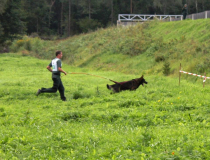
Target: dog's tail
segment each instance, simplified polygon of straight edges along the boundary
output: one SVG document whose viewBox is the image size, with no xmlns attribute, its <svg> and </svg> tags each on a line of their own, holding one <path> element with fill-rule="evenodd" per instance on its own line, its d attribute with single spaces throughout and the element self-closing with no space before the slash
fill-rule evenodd
<svg viewBox="0 0 210 160">
<path fill-rule="evenodd" d="M 109 79 L 111 81 L 117 84 L 118 84 L 120 83 L 113 80 Z"/>
</svg>

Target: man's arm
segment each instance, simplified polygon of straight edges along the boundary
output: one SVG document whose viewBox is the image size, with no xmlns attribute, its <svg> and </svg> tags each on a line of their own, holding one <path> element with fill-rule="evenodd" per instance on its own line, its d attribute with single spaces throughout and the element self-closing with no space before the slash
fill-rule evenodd
<svg viewBox="0 0 210 160">
<path fill-rule="evenodd" d="M 66 75 L 67 73 L 60 67 L 58 67 L 58 70 Z"/>
<path fill-rule="evenodd" d="M 50 66 L 47 66 L 47 68 L 51 73 L 52 71 L 52 70 Z"/>
</svg>

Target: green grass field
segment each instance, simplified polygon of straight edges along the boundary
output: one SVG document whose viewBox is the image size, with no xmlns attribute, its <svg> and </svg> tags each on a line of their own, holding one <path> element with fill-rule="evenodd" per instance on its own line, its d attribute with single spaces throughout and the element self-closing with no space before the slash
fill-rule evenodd
<svg viewBox="0 0 210 160">
<path fill-rule="evenodd" d="M 130 160 L 163 159 L 172 160 L 185 159 L 209 159 L 210 155 L 210 108 L 209 99 L 210 87 L 208 79 L 203 89 L 202 79 L 198 78 L 191 80 L 182 77 L 180 87 L 178 84 L 178 76 L 175 78 L 162 76 L 155 74 L 146 74 L 145 78 L 148 84 L 143 87 L 142 86 L 135 91 L 126 91 L 115 94 L 110 94 L 110 90 L 106 89 L 106 84 L 113 84 L 110 81 L 89 75 L 71 74 L 61 77 L 65 88 L 65 93 L 68 101 L 64 102 L 60 100 L 59 93 L 51 94 L 42 94 L 37 97 L 36 92 L 40 87 L 52 87 L 51 73 L 45 68 L 49 64 L 49 60 L 43 60 L 17 54 L 0 54 L 0 71 L 0 160 L 33 159 L 73 159 L 78 160 L 86 159 L 90 160 L 95 159 Z M 82 72 L 96 75 L 119 81 L 123 81 L 135 78 L 140 77 L 142 73 L 136 74 L 125 74 L 118 72 L 113 72 L 99 71 L 83 68 L 72 67 L 64 63 L 62 68 L 69 73 L 74 72 Z"/>
</svg>

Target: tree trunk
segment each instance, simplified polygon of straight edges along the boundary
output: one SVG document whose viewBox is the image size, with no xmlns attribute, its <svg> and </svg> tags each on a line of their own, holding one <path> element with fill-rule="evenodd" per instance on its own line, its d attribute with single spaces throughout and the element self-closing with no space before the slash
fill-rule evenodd
<svg viewBox="0 0 210 160">
<path fill-rule="evenodd" d="M 37 18 L 37 35 L 38 33 L 38 16 Z"/>
<path fill-rule="evenodd" d="M 61 16 L 60 29 L 60 33 L 62 36 L 63 32 L 62 28 L 63 22 L 63 2 L 61 2 Z"/>
<path fill-rule="evenodd" d="M 113 4 L 113 0 L 111 0 L 111 21 L 112 25 L 114 21 L 114 13 Z"/>
<path fill-rule="evenodd" d="M 132 14 L 132 0 L 130 0 L 130 14 Z"/>
<path fill-rule="evenodd" d="M 91 19 L 91 0 L 87 1 L 89 2 L 88 6 L 89 4 L 89 19 Z"/>
<path fill-rule="evenodd" d="M 205 11 L 205 8 L 204 4 L 205 4 L 204 0 L 202 0 L 202 11 Z"/>
<path fill-rule="evenodd" d="M 70 36 L 71 22 L 71 0 L 69 0 L 69 11 L 68 24 L 68 36 Z"/>
<path fill-rule="evenodd" d="M 195 0 L 196 9 L 196 13 L 198 13 L 198 5 L 197 0 Z"/>
<path fill-rule="evenodd" d="M 52 8 L 55 2 L 55 0 L 54 1 L 52 0 L 51 1 L 49 14 L 49 29 L 51 24 L 50 22 L 51 20 L 51 14 Z"/>
</svg>

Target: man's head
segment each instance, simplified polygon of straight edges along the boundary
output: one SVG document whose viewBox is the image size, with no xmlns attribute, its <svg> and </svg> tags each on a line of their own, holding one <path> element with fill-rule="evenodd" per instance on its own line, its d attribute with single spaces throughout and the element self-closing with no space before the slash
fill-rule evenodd
<svg viewBox="0 0 210 160">
<path fill-rule="evenodd" d="M 56 51 L 56 57 L 60 59 L 61 59 L 63 55 L 62 56 L 62 51 Z"/>
</svg>

